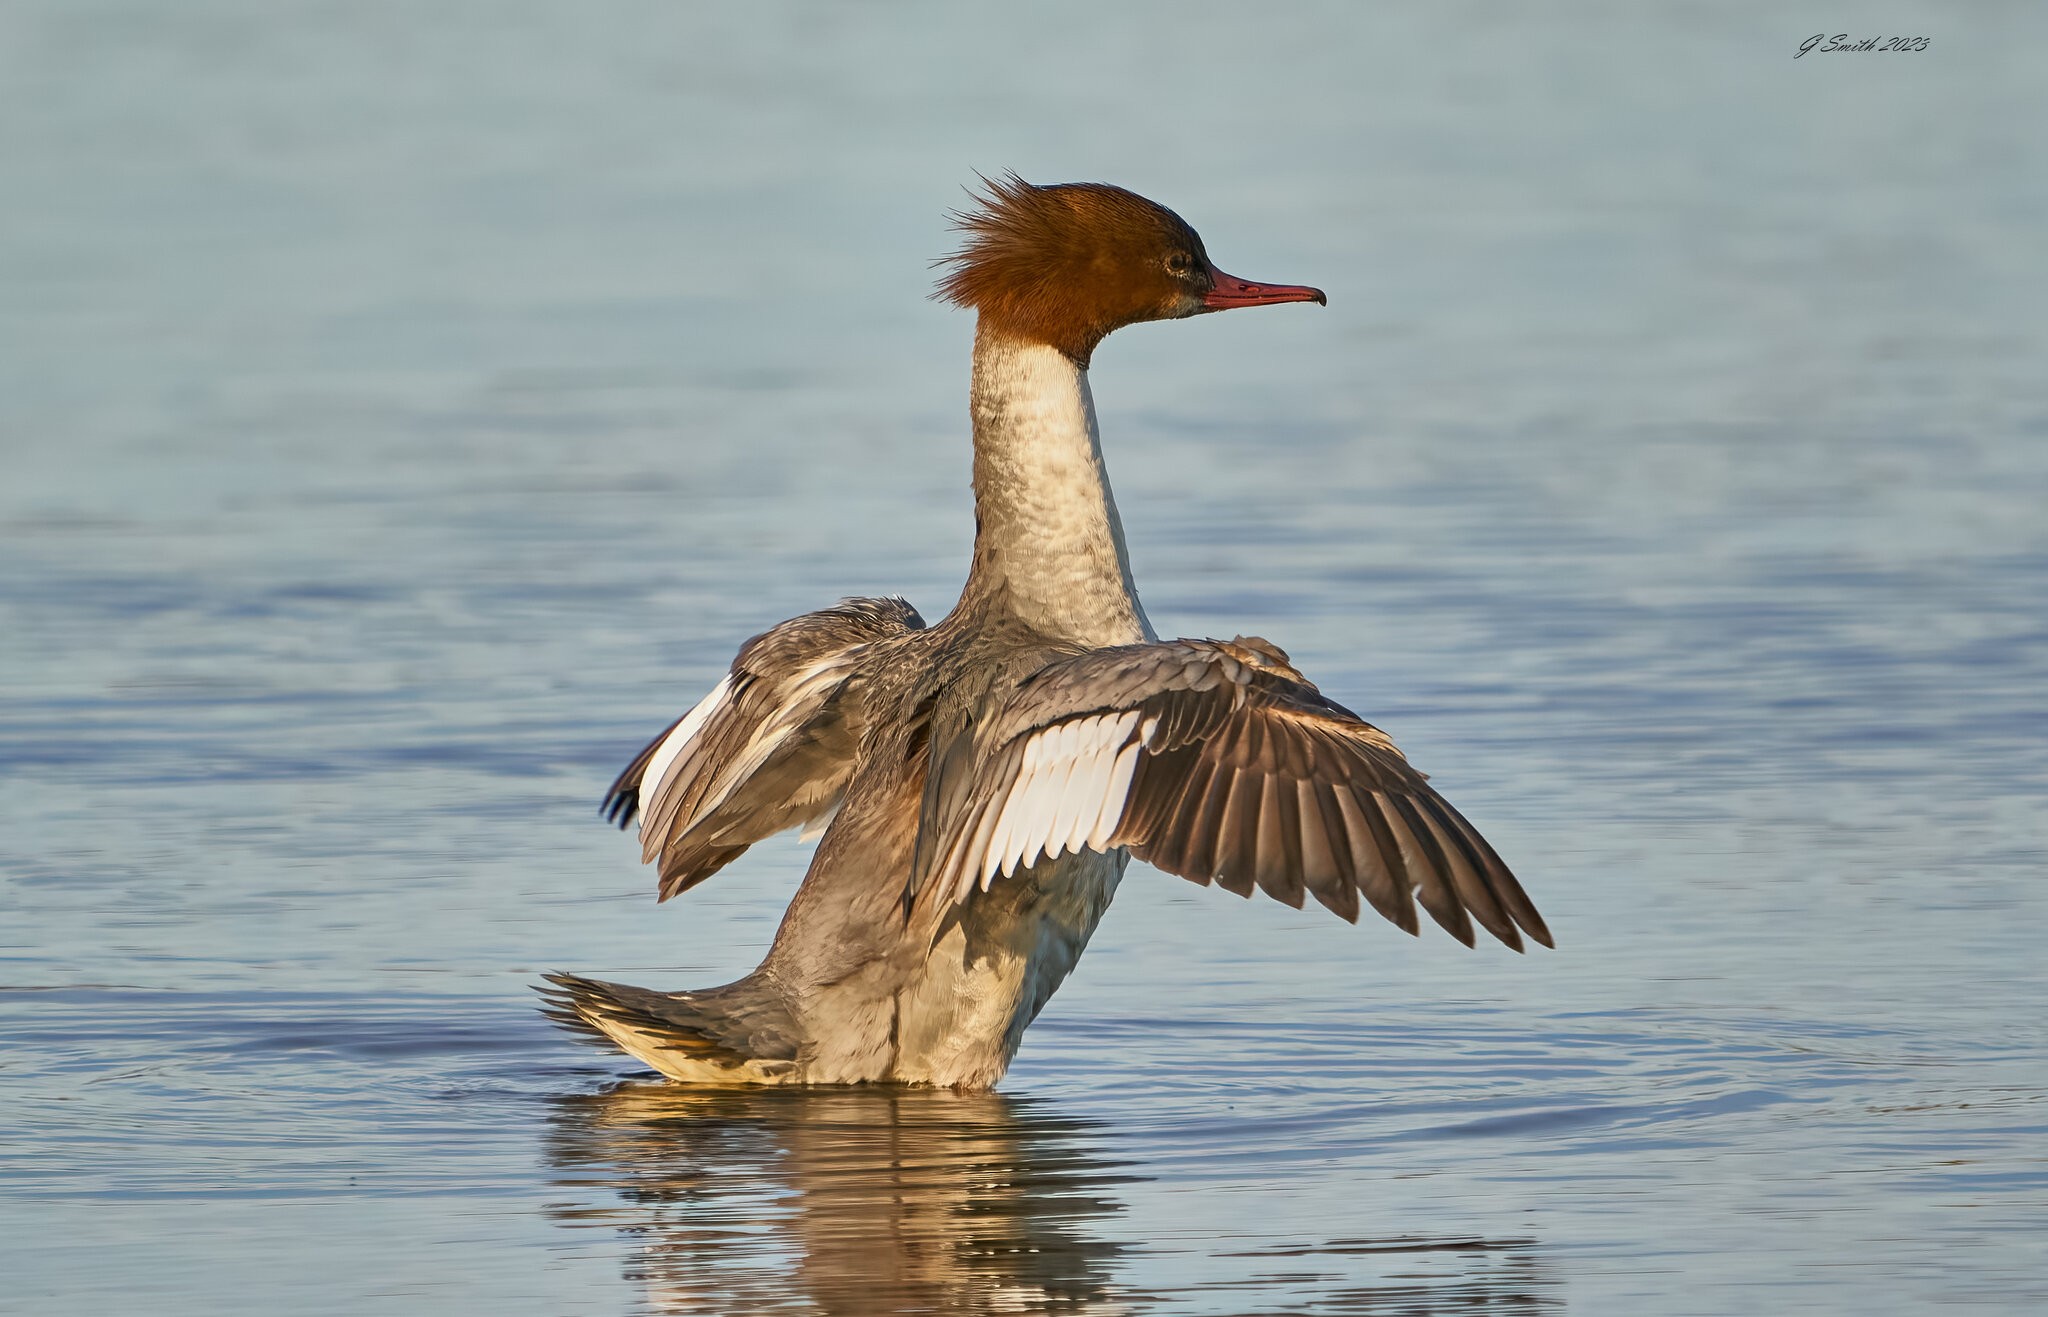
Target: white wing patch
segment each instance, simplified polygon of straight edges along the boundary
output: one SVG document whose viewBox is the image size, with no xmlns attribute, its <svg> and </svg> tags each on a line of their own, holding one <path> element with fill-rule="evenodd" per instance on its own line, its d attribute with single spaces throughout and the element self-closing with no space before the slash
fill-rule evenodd
<svg viewBox="0 0 2048 1317">
<path fill-rule="evenodd" d="M 968 841 L 967 860 L 954 896 L 961 899 L 976 885 L 986 891 L 998 874 L 1008 877 L 1040 860 L 1085 850 L 1105 850 L 1124 810 L 1143 739 L 1132 735 L 1139 722 L 1140 712 L 1131 710 L 1060 722 L 1033 734 L 1021 748 L 1018 774 L 997 810 L 992 804 L 986 816 L 993 824 L 982 823 Z"/>
<path fill-rule="evenodd" d="M 729 673 L 717 683 L 709 694 L 692 707 L 670 733 L 643 771 L 638 794 L 638 812 L 644 828 L 651 812 L 654 800 L 671 767 L 713 712 L 728 701 L 732 688 L 732 679 Z"/>
<path fill-rule="evenodd" d="M 781 702 L 735 755 L 720 763 L 693 763 L 700 749 L 694 744 L 711 720 L 735 708 L 733 676 L 729 673 L 676 726 L 650 761 L 641 781 L 639 796 L 644 859 L 651 862 L 665 844 L 720 808 L 788 739 L 812 717 L 855 665 L 866 648 L 864 644 L 806 666 L 777 692 Z M 717 774 L 689 819 L 663 818 L 655 806 L 674 781 L 691 772 Z M 836 797 L 811 825 L 820 831 L 837 807 Z M 805 837 L 816 835 L 807 827 Z"/>
</svg>

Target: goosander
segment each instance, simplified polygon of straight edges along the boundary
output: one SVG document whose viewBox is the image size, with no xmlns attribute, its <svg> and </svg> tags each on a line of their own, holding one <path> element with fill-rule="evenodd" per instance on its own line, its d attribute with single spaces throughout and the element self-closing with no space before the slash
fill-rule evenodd
<svg viewBox="0 0 2048 1317">
<path fill-rule="evenodd" d="M 883 1082 L 986 1090 L 1002 1077 L 1028 1026 L 1074 967 L 1134 856 L 1173 874 L 1249 897 L 1255 887 L 1299 909 L 1307 896 L 1353 923 L 1365 904 L 1413 935 L 1420 908 L 1469 947 L 1476 923 L 1509 948 L 1553 939 L 1507 865 L 1379 729 L 1323 695 L 1263 638 L 1158 640 L 1139 603 L 1101 452 L 1087 369 L 1104 336 L 1135 323 L 1326 297 L 1314 287 L 1247 282 L 1216 269 L 1196 232 L 1170 209 L 1109 184 L 1030 185 L 1013 174 L 990 183 L 953 222 L 964 238 L 937 295 L 978 315 L 971 382 L 976 530 L 971 570 L 955 610 L 932 627 L 902 598 L 856 599 L 782 623 L 747 642 L 713 690 L 646 746 L 611 786 L 604 809 L 622 828 L 639 816 L 643 860 L 658 862 L 660 900 L 688 890 L 779 830 L 823 828 L 814 857 L 760 968 L 735 983 L 699 991 L 663 992 L 566 974 L 548 975 L 545 1011 L 558 1022 L 686 1084 L 832 1084 Z"/>
</svg>

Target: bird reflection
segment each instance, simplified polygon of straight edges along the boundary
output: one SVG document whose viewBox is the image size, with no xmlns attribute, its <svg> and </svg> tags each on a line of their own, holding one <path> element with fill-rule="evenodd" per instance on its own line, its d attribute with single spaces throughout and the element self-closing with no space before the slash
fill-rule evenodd
<svg viewBox="0 0 2048 1317">
<path fill-rule="evenodd" d="M 564 1198 L 548 1210 L 563 1225 L 617 1229 L 635 1242 L 625 1270 L 654 1314 L 774 1313 L 1131 1314 L 1190 1303 L 1198 1311 L 1410 1317 L 1447 1313 L 1546 1314 L 1562 1310 L 1560 1283 L 1535 1239 L 1393 1233 L 1360 1238 L 1332 1218 L 1333 1237 L 1305 1240 L 1259 1234 L 1253 1214 L 1229 1247 L 1195 1258 L 1172 1298 L 1142 1290 L 1123 1273 L 1137 1251 L 1104 1232 L 1124 1219 L 1116 1188 L 1144 1178 L 1104 1153 L 1109 1131 L 1033 1099 L 921 1089 L 702 1089 L 659 1083 L 628 1083 L 596 1094 L 557 1098 L 546 1149 Z"/>
<path fill-rule="evenodd" d="M 832 1314 L 1041 1312 L 1126 1313 L 1111 1281 L 1122 1246 L 1099 1237 L 1091 1227 L 1123 1210 L 1107 1191 L 1135 1177 L 1100 1152 L 1096 1128 L 1004 1095 L 880 1089 L 716 1091 L 633 1082 L 602 1093 L 561 1099 L 548 1142 L 558 1186 L 615 1193 L 553 1209 L 563 1224 L 609 1225 L 632 1233 L 640 1246 L 628 1269 L 656 1313 L 819 1311 Z"/>
</svg>

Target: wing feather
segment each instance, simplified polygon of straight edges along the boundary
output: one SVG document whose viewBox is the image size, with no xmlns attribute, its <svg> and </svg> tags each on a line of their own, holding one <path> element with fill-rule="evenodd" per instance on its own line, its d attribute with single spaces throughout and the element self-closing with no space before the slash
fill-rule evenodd
<svg viewBox="0 0 2048 1317">
<path fill-rule="evenodd" d="M 1255 887 L 1257 874 L 1256 853 L 1257 838 L 1256 827 L 1260 779 L 1252 769 L 1234 768 L 1227 788 L 1222 794 L 1222 807 L 1215 833 L 1215 847 L 1210 866 L 1216 885 L 1244 897 L 1250 897 Z"/>
<path fill-rule="evenodd" d="M 1116 752 L 1097 818 L 1085 841 L 1085 848 L 1099 851 L 1108 849 L 1110 838 L 1122 814 L 1139 760 L 1142 745 L 1135 741 Z"/>
<path fill-rule="evenodd" d="M 1168 847 L 1178 843 L 1182 859 L 1173 871 L 1207 888 L 1217 875 L 1217 845 L 1223 833 L 1223 814 L 1231 798 L 1231 788 L 1237 784 L 1237 765 L 1204 762 L 1202 775 L 1188 774 L 1188 789 L 1193 793 L 1188 813 L 1172 814 L 1169 823 L 1187 823 L 1181 827 L 1162 827 Z"/>
<path fill-rule="evenodd" d="M 1506 865 L 1486 840 L 1447 799 L 1436 797 L 1434 804 L 1465 840 L 1469 849 L 1480 860 L 1480 871 L 1500 904 L 1518 926 L 1543 946 L 1552 945 L 1553 940 L 1542 918 Z"/>
<path fill-rule="evenodd" d="M 1414 801 L 1414 807 L 1448 870 L 1452 889 L 1470 916 L 1501 942 L 1520 950 L 1519 934 L 1481 874 L 1476 860 L 1430 798 L 1422 797 Z"/>
<path fill-rule="evenodd" d="M 644 860 L 659 862 L 659 899 L 690 889 L 762 839 L 786 828 L 823 826 L 837 809 L 868 721 L 863 688 L 901 639 L 923 628 L 922 618 L 902 599 L 847 599 L 834 607 L 787 621 L 749 641 L 713 690 L 643 749 L 612 784 L 604 803 L 605 816 L 623 827 L 639 816 Z"/>
<path fill-rule="evenodd" d="M 1042 850 L 1046 857 L 1056 857 L 1066 852 L 1068 842 L 1078 823 L 1084 795 L 1089 789 L 1096 772 L 1099 746 L 1095 745 L 1094 724 L 1079 724 L 1087 730 L 1073 756 L 1071 770 L 1064 783 Z"/>
<path fill-rule="evenodd" d="M 1257 832 L 1259 877 L 1260 885 L 1270 894 L 1296 909 L 1302 908 L 1307 894 L 1302 860 L 1301 821 L 1294 783 L 1275 773 L 1262 778 Z"/>
<path fill-rule="evenodd" d="M 1447 866 L 1428 831 L 1421 822 L 1411 801 L 1402 796 L 1374 791 L 1373 800 L 1394 838 L 1418 903 L 1442 927 L 1467 946 L 1474 945 L 1472 921 L 1452 890 L 1446 874 Z"/>
<path fill-rule="evenodd" d="M 1033 808 L 1025 834 L 1021 867 L 1028 867 L 1040 857 L 1052 853 L 1055 827 L 1077 766 L 1076 749 L 1085 732 L 1087 723 L 1064 723 L 1057 728 L 1043 757 L 1040 775 L 1033 792 Z"/>
<path fill-rule="evenodd" d="M 1328 786 L 1308 779 L 1295 782 L 1303 886 L 1322 904 L 1348 922 L 1356 923 L 1359 912 L 1357 889 L 1351 879 L 1347 847 L 1333 846 L 1332 841 L 1343 838 L 1341 816 L 1333 816 L 1333 802 L 1326 803 Z"/>
<path fill-rule="evenodd" d="M 1181 640 L 1105 649 L 1055 661 L 1030 677 L 987 724 L 977 729 L 974 754 L 946 765 L 953 776 L 943 793 L 928 792 L 918 865 L 906 895 L 945 905 L 1067 852 L 1124 850 L 1182 877 L 1249 896 L 1255 888 L 1299 909 L 1309 896 L 1347 921 L 1356 921 L 1363 901 L 1410 934 L 1419 931 L 1418 906 L 1461 942 L 1472 944 L 1475 924 L 1518 951 L 1524 934 L 1547 946 L 1551 936 L 1512 873 L 1468 821 L 1435 792 L 1382 731 L 1324 697 L 1268 642 L 1242 638 L 1234 642 Z"/>
<path fill-rule="evenodd" d="M 962 882 L 970 886 L 979 878 L 984 882 L 997 866 L 998 847 L 1005 844 L 998 826 L 1000 812 L 1007 807 L 1007 795 L 991 794 L 977 804 L 980 816 L 963 847 L 964 855 L 972 857 L 972 868 L 962 871 Z M 1011 759 L 996 783 L 998 793 L 1006 793 L 1015 782 L 1020 770 L 1019 761 Z"/>
</svg>

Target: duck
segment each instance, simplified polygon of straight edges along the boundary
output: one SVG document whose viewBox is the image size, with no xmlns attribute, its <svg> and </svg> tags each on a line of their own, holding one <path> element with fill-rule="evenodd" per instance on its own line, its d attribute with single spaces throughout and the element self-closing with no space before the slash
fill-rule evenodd
<svg viewBox="0 0 2048 1317">
<path fill-rule="evenodd" d="M 977 316 L 969 394 L 976 529 L 968 577 L 953 611 L 931 626 L 901 597 L 855 598 L 781 623 L 747 641 L 711 691 L 645 745 L 606 792 L 601 812 L 624 829 L 637 819 L 643 861 L 657 866 L 659 901 L 687 892 L 787 828 L 817 835 L 817 847 L 760 967 L 733 984 L 669 992 L 565 973 L 545 975 L 542 1011 L 586 1040 L 632 1056 L 674 1082 L 701 1085 L 904 1084 L 983 1092 L 1001 1080 L 1028 1028 L 1076 966 L 1134 858 L 1198 884 L 1320 907 L 1354 924 L 1367 909 L 1414 935 L 1422 912 L 1468 948 L 1479 928 L 1512 950 L 1554 939 L 1507 864 L 1380 729 L 1326 695 L 1263 637 L 1159 640 L 1141 605 L 1104 459 L 1088 370 L 1106 336 L 1136 324 L 1288 303 L 1328 304 L 1317 287 L 1247 281 L 1217 269 L 1195 230 L 1171 209 L 1109 183 L 1030 184 L 1013 173 L 982 182 L 951 220 L 961 238 L 933 295 Z"/>
</svg>

